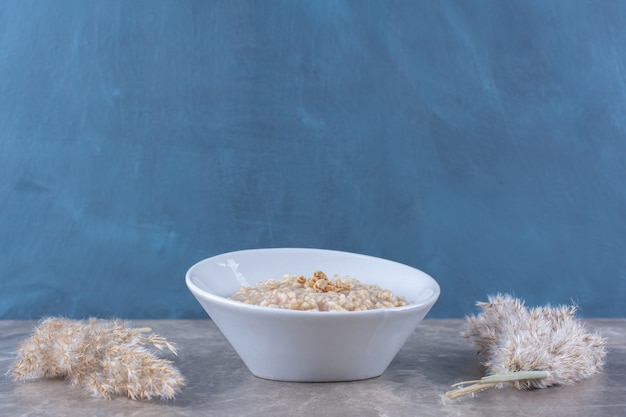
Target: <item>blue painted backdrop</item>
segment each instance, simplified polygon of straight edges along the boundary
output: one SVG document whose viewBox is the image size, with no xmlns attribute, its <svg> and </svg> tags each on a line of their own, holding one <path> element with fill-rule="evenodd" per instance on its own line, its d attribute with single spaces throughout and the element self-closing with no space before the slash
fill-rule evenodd
<svg viewBox="0 0 626 417">
<path fill-rule="evenodd" d="M 52 313 L 80 318 L 88 315 L 145 318 L 206 317 L 184 285 L 184 271 L 197 260 L 226 251 L 260 247 L 302 246 L 347 250 L 389 258 L 423 269 L 441 282 L 442 295 L 430 317 L 459 317 L 475 311 L 474 303 L 497 291 L 511 292 L 533 304 L 577 302 L 584 316 L 625 316 L 626 282 L 626 2 L 536 1 L 168 1 L 2 0 L 0 12 L 0 318 L 38 318 Z"/>
</svg>

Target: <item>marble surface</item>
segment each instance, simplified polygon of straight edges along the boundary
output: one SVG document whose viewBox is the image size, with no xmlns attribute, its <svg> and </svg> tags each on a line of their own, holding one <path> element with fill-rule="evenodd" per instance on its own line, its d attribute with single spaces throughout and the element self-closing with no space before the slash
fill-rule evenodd
<svg viewBox="0 0 626 417">
<path fill-rule="evenodd" d="M 172 401 L 133 401 L 120 397 L 108 400 L 90 397 L 60 379 L 30 382 L 15 382 L 5 374 L 15 357 L 15 348 L 20 341 L 28 337 L 36 323 L 31 321 L 0 321 L 0 415 L 5 416 L 222 416 L 329 416 L 333 415 L 366 417 L 425 416 L 569 416 L 624 416 L 626 410 L 626 319 L 595 319 L 586 321 L 589 328 L 599 332 L 609 340 L 607 362 L 603 372 L 572 386 L 521 392 L 514 389 L 489 390 L 457 401 L 442 401 L 442 395 L 455 382 L 479 378 L 482 374 L 474 348 L 458 335 L 464 326 L 464 319 L 426 319 L 418 328 L 382 376 L 365 381 L 342 383 L 291 383 L 263 380 L 251 375 L 211 320 L 195 320 L 133 321 L 133 325 L 151 327 L 153 331 L 177 343 L 179 350 L 175 363 L 187 379 L 189 385 Z"/>
</svg>

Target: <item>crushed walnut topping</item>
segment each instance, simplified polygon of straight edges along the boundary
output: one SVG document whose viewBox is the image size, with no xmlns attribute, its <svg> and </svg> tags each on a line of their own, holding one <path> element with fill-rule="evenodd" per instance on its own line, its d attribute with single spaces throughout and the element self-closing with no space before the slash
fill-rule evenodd
<svg viewBox="0 0 626 417">
<path fill-rule="evenodd" d="M 303 276 L 297 277 L 296 282 L 303 284 L 305 288 L 309 288 L 317 292 L 340 292 L 345 290 L 348 291 L 351 289 L 351 285 L 336 276 L 333 280 L 328 279 L 328 278 L 324 272 L 318 270 L 314 272 L 313 276 L 307 279 Z"/>
</svg>

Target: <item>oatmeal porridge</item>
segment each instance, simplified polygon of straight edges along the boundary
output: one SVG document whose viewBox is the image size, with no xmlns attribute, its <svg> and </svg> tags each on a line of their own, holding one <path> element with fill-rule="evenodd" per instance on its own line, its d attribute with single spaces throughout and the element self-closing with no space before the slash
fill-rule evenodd
<svg viewBox="0 0 626 417">
<path fill-rule="evenodd" d="M 362 283 L 356 279 L 348 277 L 340 277 L 336 275 L 330 280 L 323 271 L 315 271 L 312 277 L 308 278 L 295 275 L 285 275 L 280 281 L 270 280 L 260 282 L 251 287 L 243 286 L 229 299 L 255 305 L 281 309 L 327 311 L 354 311 L 396 307 L 403 306 L 408 304 L 404 298 L 394 295 L 391 291 L 384 289 L 377 285 Z"/>
</svg>

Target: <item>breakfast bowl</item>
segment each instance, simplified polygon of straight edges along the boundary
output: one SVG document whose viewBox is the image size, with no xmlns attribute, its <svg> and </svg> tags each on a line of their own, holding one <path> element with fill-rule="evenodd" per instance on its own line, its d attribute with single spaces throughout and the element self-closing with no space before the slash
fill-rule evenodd
<svg viewBox="0 0 626 417">
<path fill-rule="evenodd" d="M 186 273 L 186 285 L 254 376 L 272 380 L 310 382 L 352 381 L 372 378 L 382 374 L 439 297 L 440 287 L 434 279 L 418 269 L 393 261 L 360 254 L 322 249 L 292 248 L 272 248 L 236 251 L 205 259 L 192 266 Z M 309 276 L 316 271 L 324 271 L 328 276 L 351 277 L 362 283 L 377 285 L 406 300 L 406 305 L 355 311 L 333 311 L 295 310 L 249 304 L 229 298 L 243 286 L 248 287 L 271 279 L 279 281 L 285 274 Z"/>
</svg>

